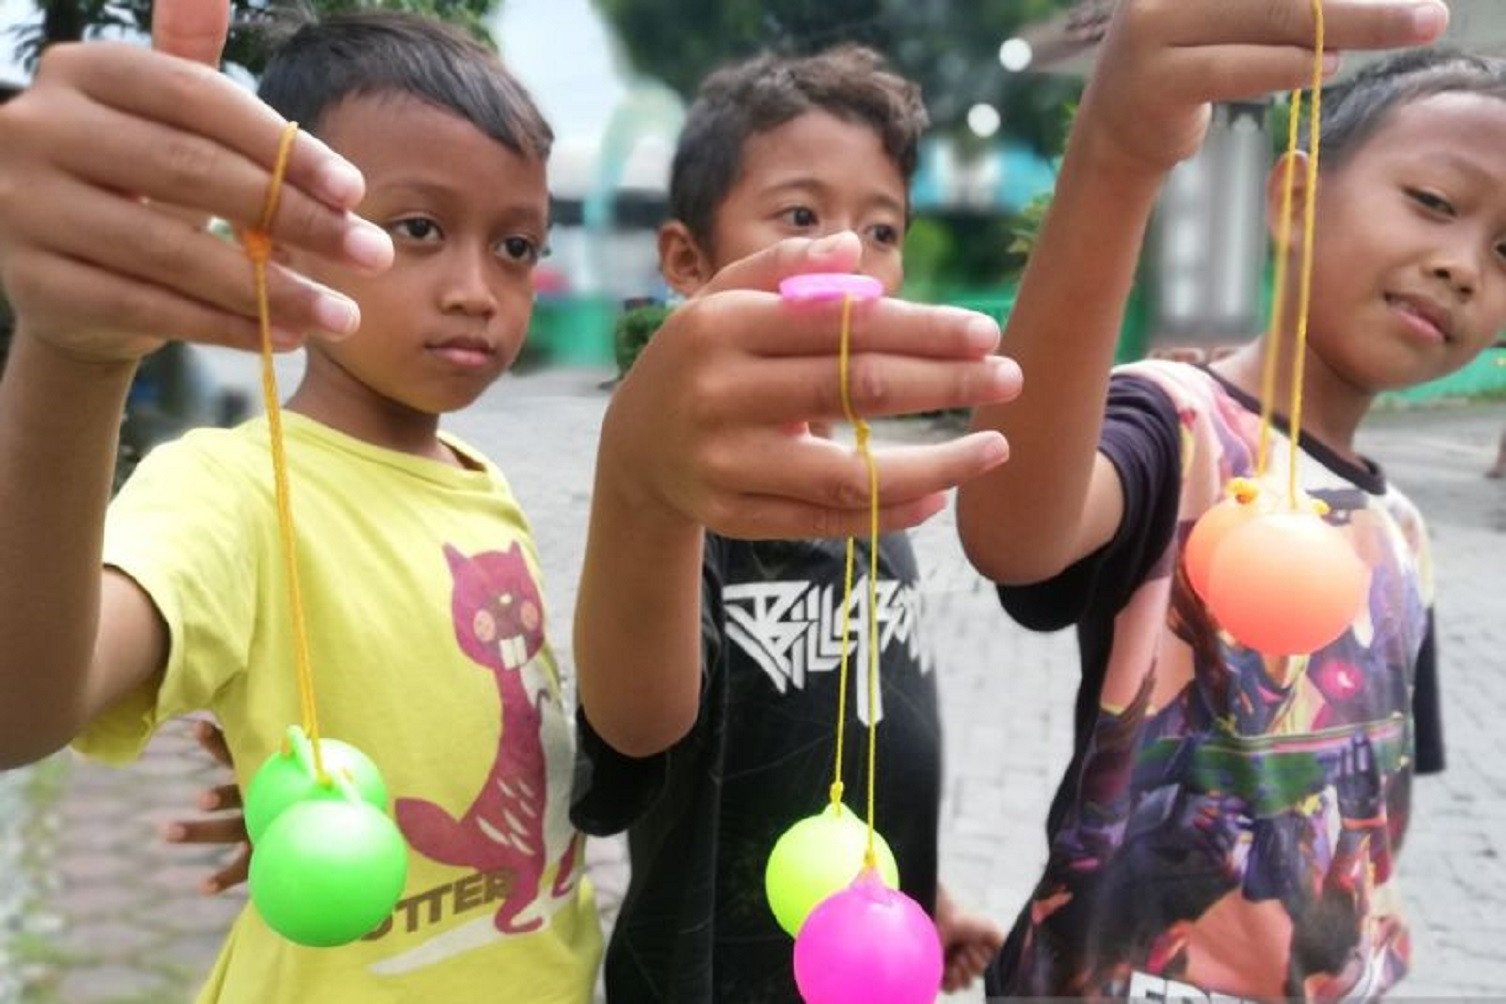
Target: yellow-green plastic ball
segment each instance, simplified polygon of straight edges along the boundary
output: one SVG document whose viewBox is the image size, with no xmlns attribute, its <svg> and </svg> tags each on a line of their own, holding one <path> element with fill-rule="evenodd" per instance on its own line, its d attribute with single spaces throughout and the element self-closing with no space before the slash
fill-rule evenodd
<svg viewBox="0 0 1506 1004">
<path fill-rule="evenodd" d="M 863 868 L 868 836 L 866 823 L 843 805 L 831 803 L 822 813 L 799 820 L 780 837 L 769 858 L 765 876 L 766 895 L 780 927 L 792 936 L 796 936 L 809 913 L 823 900 L 850 885 Z M 898 889 L 898 870 L 892 851 L 881 835 L 875 834 L 875 850 L 880 876 L 889 888 Z"/>
<path fill-rule="evenodd" d="M 395 823 L 384 813 L 362 801 L 314 799 L 290 806 L 268 825 L 250 860 L 249 883 L 252 902 L 268 926 L 288 940 L 309 947 L 331 947 L 352 942 L 371 932 L 390 916 L 404 889 L 407 872 L 407 847 Z"/>
</svg>

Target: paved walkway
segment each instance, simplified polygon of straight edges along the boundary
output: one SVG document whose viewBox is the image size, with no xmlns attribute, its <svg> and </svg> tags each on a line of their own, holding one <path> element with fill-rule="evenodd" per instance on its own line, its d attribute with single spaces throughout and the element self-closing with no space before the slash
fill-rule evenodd
<svg viewBox="0 0 1506 1004">
<path fill-rule="evenodd" d="M 1432 517 L 1440 582 L 1441 642 L 1451 767 L 1443 777 L 1419 782 L 1415 818 L 1401 868 L 1416 919 L 1418 967 L 1407 996 L 1499 996 L 1506 981 L 1506 715 L 1506 485 L 1481 478 L 1506 413 L 1499 405 L 1378 415 L 1363 443 Z M 154 826 L 190 808 L 195 792 L 213 776 L 181 728 L 165 730 L 138 766 L 124 772 L 73 762 L 53 813 L 31 826 L 44 834 L 43 888 L 35 891 L 18 954 L 35 1002 L 170 1002 L 184 999 L 210 963 L 221 933 L 239 904 L 234 897 L 204 898 L 194 888 L 210 867 L 205 853 L 160 844 Z M 943 824 L 943 877 L 959 899 L 1010 923 L 1045 858 L 1041 820 L 1069 751 L 1077 657 L 1070 634 L 1032 635 L 1006 621 L 986 587 L 963 562 L 948 513 L 916 533 L 925 576 L 925 626 L 938 658 L 947 728 L 948 777 Z M 597 386 L 603 374 L 556 371 L 504 381 L 451 427 L 502 463 L 535 523 L 555 626 L 553 639 L 568 666 L 568 615 L 573 603 L 597 428 L 606 397 Z M 618 849 L 607 843 L 591 851 L 607 897 L 623 877 Z M 241 380 L 243 363 L 224 363 Z"/>
</svg>

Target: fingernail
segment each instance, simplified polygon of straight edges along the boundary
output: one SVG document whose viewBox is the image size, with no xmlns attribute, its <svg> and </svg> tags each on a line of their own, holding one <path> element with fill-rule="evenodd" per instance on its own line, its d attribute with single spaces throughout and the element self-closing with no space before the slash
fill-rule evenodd
<svg viewBox="0 0 1506 1004">
<path fill-rule="evenodd" d="M 1414 30 L 1422 41 L 1429 41 L 1441 34 L 1447 27 L 1449 20 L 1449 11 L 1446 6 L 1433 2 L 1426 2 L 1415 7 L 1412 14 Z"/>
<path fill-rule="evenodd" d="M 358 217 L 351 217 L 352 223 L 343 240 L 343 250 L 352 261 L 362 266 L 373 269 L 382 269 L 391 264 L 394 252 L 390 236 L 379 227 Z"/>
<path fill-rule="evenodd" d="M 164 828 L 164 838 L 170 841 L 182 841 L 186 836 L 186 828 L 180 824 L 171 824 Z"/>
<path fill-rule="evenodd" d="M 815 241 L 812 245 L 810 251 L 810 256 L 815 259 L 823 259 L 832 257 L 839 247 L 846 241 L 848 232 L 845 231 L 828 235 Z"/>
<path fill-rule="evenodd" d="M 211 793 L 205 793 L 199 797 L 199 805 L 206 810 L 211 810 L 217 807 L 219 803 L 218 797 Z"/>
<path fill-rule="evenodd" d="M 204 881 L 201 885 L 200 889 L 202 894 L 209 895 L 215 894 L 218 890 L 218 885 L 214 880 L 210 879 Z"/>
<path fill-rule="evenodd" d="M 1325 76 L 1333 76 L 1338 72 L 1342 65 L 1342 58 L 1340 53 L 1333 51 L 1329 51 L 1324 53 L 1323 65 L 1323 69 Z"/>
<path fill-rule="evenodd" d="M 1001 356 L 994 356 L 989 358 L 988 363 L 990 367 L 992 383 L 998 388 L 1012 388 L 1018 385 L 1022 379 L 1021 369 L 1013 359 Z"/>
<path fill-rule="evenodd" d="M 984 315 L 976 315 L 967 323 L 965 334 L 968 344 L 972 346 L 991 348 L 996 345 L 1000 335 L 1000 329 L 997 322 Z"/>
<path fill-rule="evenodd" d="M 353 301 L 339 294 L 326 291 L 320 293 L 315 301 L 313 313 L 315 321 L 320 329 L 334 335 L 348 335 L 354 332 L 359 324 L 359 310 Z"/>
<path fill-rule="evenodd" d="M 313 188 L 316 196 L 340 208 L 348 208 L 358 204 L 364 194 L 364 180 L 359 170 L 349 163 L 340 159 L 331 159 L 322 165 L 316 173 Z"/>
</svg>

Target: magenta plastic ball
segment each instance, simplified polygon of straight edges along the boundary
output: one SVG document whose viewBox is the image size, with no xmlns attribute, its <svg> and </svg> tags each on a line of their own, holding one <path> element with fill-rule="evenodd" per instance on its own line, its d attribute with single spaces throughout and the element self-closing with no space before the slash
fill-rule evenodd
<svg viewBox="0 0 1506 1004">
<path fill-rule="evenodd" d="M 820 903 L 805 921 L 795 942 L 794 967 L 797 985 L 807 1004 L 933 1004 L 940 990 L 943 971 L 943 951 L 934 923 L 918 904 L 903 893 L 890 889 L 869 869 L 850 886 Z"/>
</svg>

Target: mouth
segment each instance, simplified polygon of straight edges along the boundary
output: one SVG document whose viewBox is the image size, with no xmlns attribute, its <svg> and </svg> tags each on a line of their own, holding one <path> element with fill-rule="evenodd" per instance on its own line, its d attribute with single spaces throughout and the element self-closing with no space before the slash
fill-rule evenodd
<svg viewBox="0 0 1506 1004">
<path fill-rule="evenodd" d="M 508 638 L 500 639 L 497 643 L 499 653 L 505 666 L 510 670 L 517 670 L 527 663 L 527 638 L 521 634 Z"/>
<path fill-rule="evenodd" d="M 1454 337 L 1448 311 L 1436 303 L 1423 297 L 1387 293 L 1384 298 L 1387 305 L 1403 322 L 1413 335 L 1427 344 L 1442 345 L 1453 341 Z"/>
<path fill-rule="evenodd" d="M 454 366 L 465 369 L 479 369 L 488 367 L 493 365 L 499 354 L 497 347 L 484 339 L 473 337 L 456 337 L 426 343 L 424 350 Z"/>
</svg>

